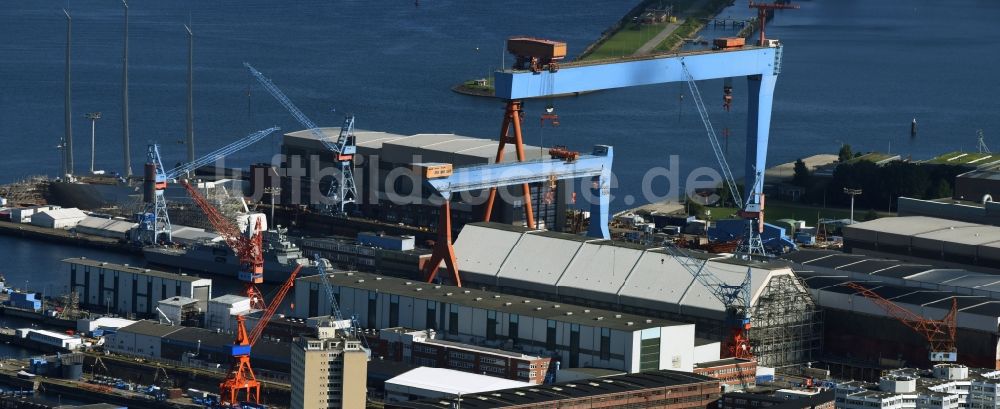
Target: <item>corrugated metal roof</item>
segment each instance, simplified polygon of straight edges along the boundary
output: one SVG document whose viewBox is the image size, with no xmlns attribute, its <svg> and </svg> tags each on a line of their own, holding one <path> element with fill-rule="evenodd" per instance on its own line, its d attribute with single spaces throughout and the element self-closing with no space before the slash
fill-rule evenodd
<svg viewBox="0 0 1000 409">
<path fill-rule="evenodd" d="M 687 309 L 686 313 L 715 318 L 725 310 L 723 304 L 687 270 L 664 251 L 630 244 L 588 239 L 565 233 L 516 230 L 491 223 L 476 223 L 467 225 L 455 244 L 463 280 L 550 293 L 555 295 L 589 299 L 603 302 L 674 311 Z M 708 268 L 726 283 L 737 285 L 743 281 L 748 268 L 751 269 L 751 291 L 755 298 L 773 274 L 792 274 L 787 267 L 774 264 L 766 266 L 754 263 L 711 261 Z M 691 252 L 693 257 L 705 259 L 719 256 Z"/>
<path fill-rule="evenodd" d="M 107 262 L 84 258 L 70 258 L 62 260 L 63 263 L 85 265 L 113 270 L 128 272 L 140 275 L 144 275 L 185 282 L 191 282 L 204 281 L 211 282 L 211 279 L 166 272 L 157 270 Z"/>
<path fill-rule="evenodd" d="M 437 285 L 359 272 L 328 274 L 331 285 L 338 287 L 344 287 L 364 289 L 381 293 L 400 295 L 477 308 L 488 309 L 530 317 L 566 322 L 595 327 L 609 328 L 624 331 L 638 331 L 643 329 L 685 325 L 694 325 L 662 319 L 651 319 L 643 316 L 532 298 L 473 289 L 469 287 L 462 288 L 444 285 Z M 315 275 L 297 279 L 297 281 L 320 284 L 321 278 Z"/>
</svg>

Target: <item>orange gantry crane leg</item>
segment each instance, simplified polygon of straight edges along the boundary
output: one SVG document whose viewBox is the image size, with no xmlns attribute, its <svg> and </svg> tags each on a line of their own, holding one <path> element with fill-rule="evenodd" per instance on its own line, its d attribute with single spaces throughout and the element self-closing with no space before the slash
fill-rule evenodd
<svg viewBox="0 0 1000 409">
<path fill-rule="evenodd" d="M 251 366 L 249 354 L 251 347 L 251 341 L 246 331 L 245 320 L 242 315 L 237 315 L 237 336 L 236 343 L 232 347 L 233 362 L 225 380 L 220 383 L 220 402 L 234 404 L 240 401 L 239 396 L 241 391 L 245 392 L 245 400 L 256 403 L 260 403 L 260 394 L 261 384 L 256 378 Z"/>
<path fill-rule="evenodd" d="M 445 200 L 440 209 L 437 237 L 432 255 L 425 268 L 425 275 L 427 278 L 427 282 L 432 282 L 436 276 L 440 267 L 441 262 L 444 261 L 447 269 L 452 275 L 456 285 L 461 288 L 462 284 L 457 265 L 455 253 L 452 242 L 452 233 L 450 211 L 450 200 Z"/>
<path fill-rule="evenodd" d="M 525 157 L 521 124 L 523 119 L 522 101 L 518 100 L 508 100 L 505 110 L 505 114 L 501 130 L 495 163 L 501 163 L 505 155 L 505 148 L 507 143 L 511 143 L 516 146 L 517 161 L 525 161 Z M 523 186 L 523 192 L 526 226 L 530 229 L 535 229 L 535 224 L 534 219 L 529 185 L 526 182 Z M 484 221 L 490 222 L 493 207 L 498 189 L 495 187 L 490 189 L 489 195 L 486 204 L 484 215 Z M 513 127 L 513 135 L 510 135 L 510 128 Z"/>
</svg>

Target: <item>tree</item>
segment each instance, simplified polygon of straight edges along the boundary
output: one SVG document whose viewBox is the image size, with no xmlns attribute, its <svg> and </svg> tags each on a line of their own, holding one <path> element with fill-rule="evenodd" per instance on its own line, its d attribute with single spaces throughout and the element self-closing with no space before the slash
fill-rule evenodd
<svg viewBox="0 0 1000 409">
<path fill-rule="evenodd" d="M 946 180 L 942 179 L 934 179 L 932 183 L 925 196 L 926 199 L 931 199 L 948 198 L 952 197 L 953 192 L 951 186 Z"/>
<path fill-rule="evenodd" d="M 849 160 L 853 157 L 852 150 L 850 145 L 845 143 L 840 149 L 838 155 L 838 161 L 845 162 Z"/>
<path fill-rule="evenodd" d="M 700 217 L 704 214 L 705 206 L 690 198 L 688 198 L 686 202 L 687 211 L 688 215 Z"/>
<path fill-rule="evenodd" d="M 879 217 L 877 213 L 872 209 L 869 209 L 865 214 L 863 218 L 864 221 L 870 221 L 878 218 Z"/>
<path fill-rule="evenodd" d="M 802 187 L 809 187 L 811 179 L 811 175 L 809 170 L 806 166 L 802 159 L 798 159 L 794 164 L 794 174 L 792 184 Z"/>
</svg>

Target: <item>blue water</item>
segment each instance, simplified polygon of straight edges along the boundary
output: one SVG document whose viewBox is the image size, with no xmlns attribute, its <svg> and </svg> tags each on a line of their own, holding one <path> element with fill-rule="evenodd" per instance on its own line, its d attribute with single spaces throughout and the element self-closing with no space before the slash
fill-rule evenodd
<svg viewBox="0 0 1000 409">
<path fill-rule="evenodd" d="M 245 91 L 252 81 L 240 64 L 248 60 L 272 78 L 310 116 L 321 125 L 336 125 L 343 112 L 357 113 L 359 127 L 400 133 L 451 132 L 495 139 L 501 117 L 501 103 L 454 94 L 448 88 L 461 79 L 484 75 L 501 63 L 503 39 L 512 34 L 530 34 L 567 40 L 572 55 L 579 52 L 633 3 L 614 1 L 589 2 L 557 1 L 474 2 L 442 0 L 376 2 L 354 1 L 192 1 L 157 2 L 136 0 L 130 9 L 130 99 L 133 170 L 138 172 L 146 142 L 161 142 L 166 162 L 175 163 L 184 157 L 185 98 L 186 36 L 182 24 L 190 21 L 195 31 L 195 103 L 197 150 L 204 153 L 248 132 L 276 124 L 288 130 L 301 128 L 268 96 L 254 86 L 249 104 Z M 767 32 L 785 43 L 783 72 L 776 89 L 769 163 L 774 164 L 816 153 L 835 151 L 843 141 L 860 150 L 891 150 L 917 159 L 975 146 L 975 130 L 981 128 L 1000 150 L 999 76 L 989 74 L 1000 64 L 1000 38 L 991 30 L 1000 17 L 1000 2 L 978 0 L 957 0 L 944 7 L 934 0 L 881 1 L 800 1 L 801 10 L 780 12 Z M 0 182 L 35 173 L 57 174 L 61 163 L 55 146 L 63 133 L 63 6 L 74 15 L 74 128 L 77 170 L 86 170 L 90 126 L 83 113 L 102 110 L 105 117 L 98 122 L 97 168 L 121 171 L 120 108 L 121 9 L 112 1 L 44 2 L 8 0 L 0 15 L 0 117 Z M 526 141 L 533 144 L 566 144 L 584 151 L 597 142 L 615 144 L 619 160 L 615 163 L 619 186 L 613 208 L 625 208 L 624 195 L 639 197 L 642 175 L 653 166 L 666 166 L 669 154 L 682 154 L 681 171 L 715 163 L 692 104 L 676 106 L 683 83 L 603 92 L 555 102 L 563 124 L 557 129 L 536 126 L 543 102 L 527 104 Z M 717 128 L 731 128 L 729 148 L 733 169 L 742 169 L 745 125 L 745 86 L 737 80 L 734 112 L 721 110 L 721 81 L 708 81 L 701 86 Z M 277 150 L 278 137 L 235 155 L 229 164 L 240 165 L 267 158 Z M 721 16 L 746 16 L 750 13 L 741 0 Z M 914 116 L 919 122 L 919 137 L 909 138 L 909 123 Z"/>
<path fill-rule="evenodd" d="M 501 64 L 503 40 L 510 35 L 529 34 L 568 41 L 571 55 L 578 53 L 632 5 L 632 1 L 545 1 L 474 2 L 453 0 L 390 1 L 155 1 L 133 0 L 130 15 L 130 99 L 133 170 L 139 172 L 146 142 L 159 141 L 167 164 L 182 160 L 185 123 L 186 33 L 182 25 L 190 21 L 195 31 L 195 128 L 198 152 L 206 152 L 252 131 L 276 124 L 289 131 L 300 128 L 281 107 L 255 85 L 248 104 L 247 89 L 253 82 L 240 63 L 248 60 L 269 76 L 318 124 L 337 126 L 342 113 L 355 112 L 360 128 L 402 133 L 449 132 L 496 139 L 502 112 L 501 102 L 458 95 L 448 89 L 459 80 L 484 75 Z M 887 150 L 920 159 L 975 146 L 975 129 L 984 128 L 988 142 L 1000 151 L 999 87 L 1000 39 L 992 29 L 1000 17 L 1000 1 L 956 0 L 944 6 L 933 0 L 905 0 L 888 2 L 819 0 L 798 2 L 802 9 L 780 12 L 767 31 L 785 44 L 783 71 L 776 88 L 769 161 L 771 165 L 818 153 L 833 153 L 843 141 L 860 151 Z M 63 133 L 64 18 L 60 8 L 68 7 L 74 18 L 73 115 L 77 171 L 88 168 L 89 128 L 84 112 L 103 111 L 98 127 L 97 168 L 121 171 L 120 65 L 121 51 L 121 9 L 115 1 L 54 1 L 6 0 L 0 11 L 0 170 L 0 183 L 31 174 L 58 174 L 61 160 L 55 147 Z M 685 90 L 683 83 L 603 92 L 555 101 L 562 125 L 541 130 L 536 119 L 545 102 L 527 103 L 526 142 L 541 145 L 565 144 L 583 151 L 600 142 L 616 145 L 616 210 L 631 205 L 623 196 L 639 197 L 642 175 L 653 166 L 667 166 L 668 155 L 681 155 L 681 175 L 697 166 L 715 166 L 704 132 L 690 99 L 679 108 L 677 95 Z M 56 291 L 68 281 L 58 259 L 83 255 L 118 262 L 137 262 L 130 257 L 0 237 L 1 270 L 14 285 L 25 283 L 35 291 Z M 737 79 L 733 113 L 721 111 L 721 80 L 700 84 L 717 129 L 732 128 L 728 152 L 734 169 L 742 169 L 745 125 L 745 83 Z M 274 137 L 234 156 L 228 164 L 241 165 L 271 157 L 280 142 Z M 750 13 L 741 0 L 721 16 L 746 16 Z M 919 136 L 910 139 L 908 125 L 914 116 L 919 122 Z"/>
</svg>

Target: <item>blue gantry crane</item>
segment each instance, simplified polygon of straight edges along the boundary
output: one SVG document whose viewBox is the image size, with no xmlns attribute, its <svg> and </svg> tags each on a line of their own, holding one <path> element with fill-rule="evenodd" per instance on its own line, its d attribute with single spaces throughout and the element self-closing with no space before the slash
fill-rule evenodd
<svg viewBox="0 0 1000 409">
<path fill-rule="evenodd" d="M 302 126 L 306 128 L 334 154 L 334 161 L 339 168 L 339 176 L 335 177 L 326 195 L 327 202 L 320 207 L 330 213 L 341 215 L 347 215 L 345 208 L 347 204 L 356 202 L 357 193 L 353 175 L 353 159 L 356 152 L 355 138 L 353 132 L 355 119 L 353 115 L 347 115 L 342 125 L 337 140 L 331 140 L 270 80 L 248 63 L 243 64 L 258 81 Z"/>
<path fill-rule="evenodd" d="M 596 145 L 590 155 L 573 154 L 559 158 L 483 165 L 457 168 L 439 175 L 422 174 L 426 184 L 443 199 L 437 226 L 437 237 L 431 259 L 425 266 L 425 274 L 428 282 L 433 281 L 443 260 L 457 287 L 462 285 L 452 242 L 452 233 L 450 217 L 450 202 L 454 193 L 495 189 L 500 187 L 543 182 L 553 183 L 559 180 L 591 177 L 591 214 L 588 236 L 606 239 L 611 238 L 608 226 L 611 175 L 613 156 L 613 147 L 605 145 Z"/>
<path fill-rule="evenodd" d="M 137 240 L 141 243 L 151 244 L 160 243 L 168 243 L 172 241 L 171 233 L 172 229 L 164 196 L 164 192 L 168 183 L 203 166 L 207 165 L 243 149 L 261 140 L 279 129 L 277 126 L 252 133 L 228 145 L 218 149 L 196 160 L 180 165 L 168 170 L 163 167 L 158 144 L 149 144 L 147 151 L 147 160 L 144 171 L 143 200 L 145 204 L 144 212 L 137 214 L 136 219 L 139 224 Z"/>
<path fill-rule="evenodd" d="M 744 46 L 711 50 L 692 51 L 615 60 L 562 63 L 555 69 L 544 70 L 506 69 L 494 73 L 495 96 L 506 101 L 507 107 L 501 132 L 500 151 L 508 142 L 523 150 L 521 130 L 518 119 L 525 99 L 577 94 L 593 91 L 647 85 L 742 77 L 747 79 L 749 100 L 745 173 L 745 191 L 733 197 L 744 197 L 741 215 L 759 224 L 763 202 L 763 178 L 759 170 L 765 170 L 774 87 L 781 68 L 783 47 L 778 41 L 767 41 L 765 46 Z M 513 123 L 514 135 L 510 137 L 508 126 Z"/>
</svg>

